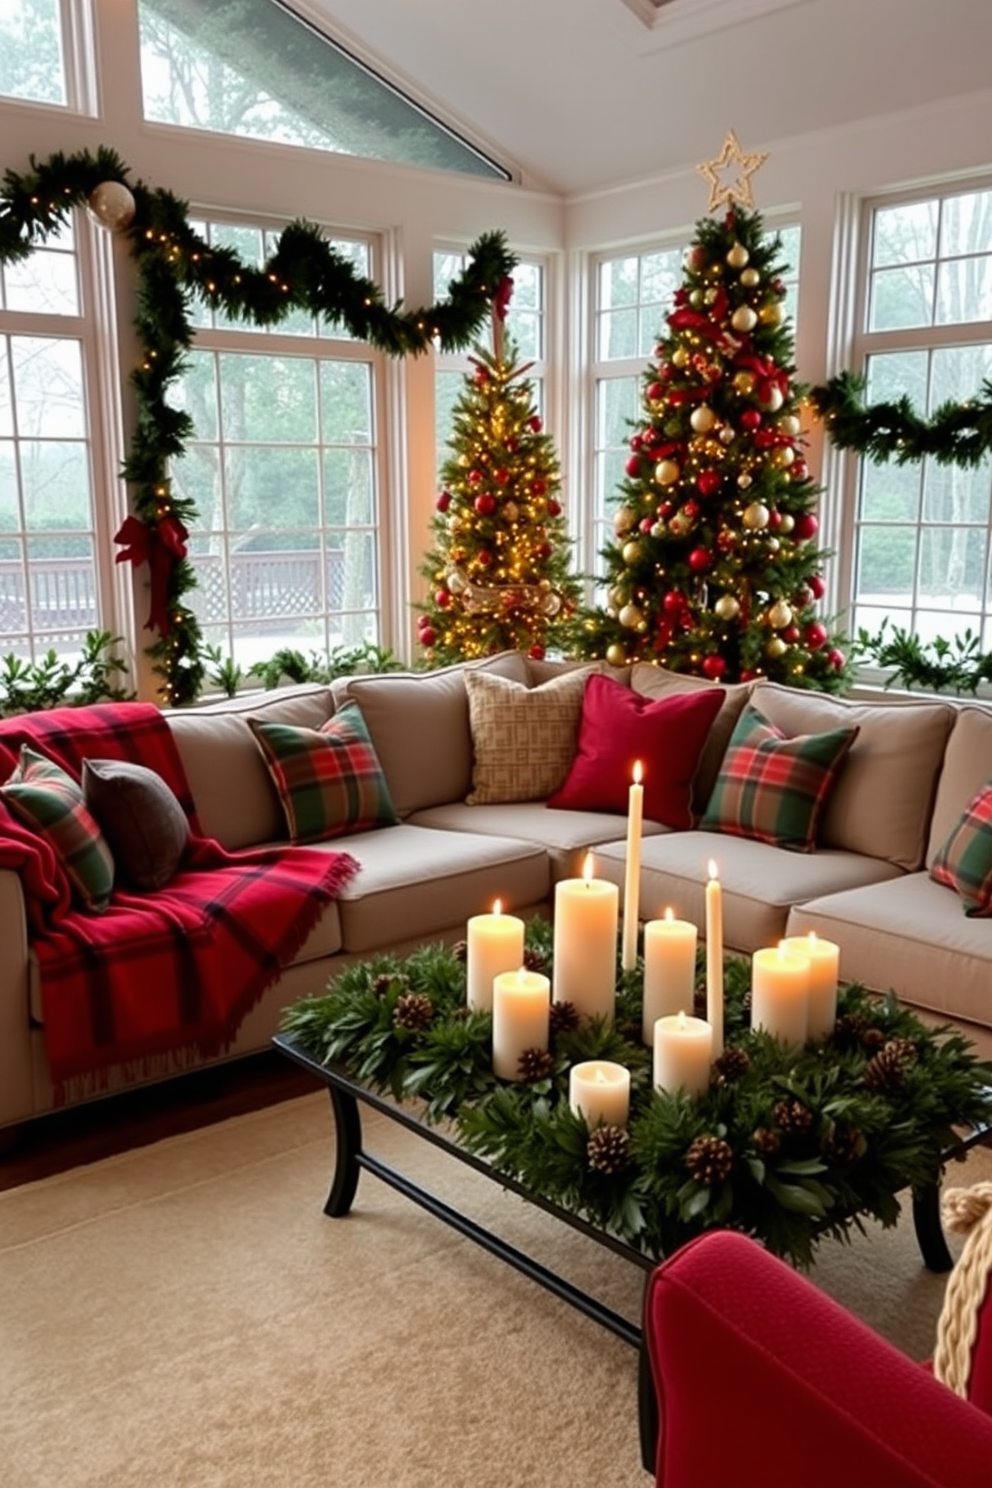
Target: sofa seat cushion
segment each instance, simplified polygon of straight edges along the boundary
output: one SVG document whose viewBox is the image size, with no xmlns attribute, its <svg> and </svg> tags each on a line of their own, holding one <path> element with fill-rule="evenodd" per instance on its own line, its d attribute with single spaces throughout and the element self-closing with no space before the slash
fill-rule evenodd
<svg viewBox="0 0 992 1488">
<path fill-rule="evenodd" d="M 546 847 L 550 859 L 552 881 L 581 876 L 585 854 L 599 843 L 624 838 L 627 830 L 626 815 L 588 811 L 557 810 L 538 802 L 527 802 L 474 806 L 458 802 L 415 814 L 410 820 L 413 824 L 436 829 L 515 838 Z M 644 821 L 643 836 L 659 835 L 667 829 L 656 823 Z"/>
<path fill-rule="evenodd" d="M 348 839 L 348 849 L 361 868 L 338 898 L 345 952 L 370 952 L 386 944 L 420 936 L 426 938 L 466 922 L 470 916 L 490 909 L 498 897 L 506 911 L 542 904 L 548 896 L 550 884 L 548 857 L 544 847 L 512 838 L 443 831 L 403 823 Z"/>
<path fill-rule="evenodd" d="M 830 848 L 811 855 L 792 854 L 764 843 L 699 830 L 644 838 L 641 849 L 640 912 L 642 920 L 660 917 L 670 905 L 678 917 L 705 926 L 705 888 L 710 860 L 716 863 L 723 890 L 724 936 L 726 947 L 744 952 L 775 944 L 786 932 L 789 908 L 804 899 L 904 875 L 888 862 Z M 627 844 L 621 840 L 596 849 L 596 873 L 623 887 Z"/>
<path fill-rule="evenodd" d="M 816 933 L 839 944 L 841 977 L 881 991 L 896 987 L 902 1000 L 940 1014 L 988 1026 L 992 1018 L 992 920 L 964 916 L 958 896 L 950 889 L 934 882 L 924 870 L 894 881 L 803 900 L 789 915 L 789 934 Z"/>
<path fill-rule="evenodd" d="M 343 948 L 343 936 L 338 901 L 333 901 L 325 905 L 320 916 L 289 964 L 293 966 L 301 965 L 338 954 Z M 340 845 L 334 844 L 335 849 Z"/>
</svg>

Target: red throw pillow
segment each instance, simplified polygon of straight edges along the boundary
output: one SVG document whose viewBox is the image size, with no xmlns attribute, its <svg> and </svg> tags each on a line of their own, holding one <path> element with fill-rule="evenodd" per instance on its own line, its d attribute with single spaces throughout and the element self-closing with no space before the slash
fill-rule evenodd
<svg viewBox="0 0 992 1488">
<path fill-rule="evenodd" d="M 595 674 L 588 679 L 584 694 L 576 755 L 564 785 L 547 800 L 548 807 L 626 813 L 634 762 L 641 761 L 645 818 L 675 828 L 692 827 L 691 787 L 705 741 L 725 697 L 718 686 L 652 699 L 635 692 L 608 677 Z"/>
</svg>

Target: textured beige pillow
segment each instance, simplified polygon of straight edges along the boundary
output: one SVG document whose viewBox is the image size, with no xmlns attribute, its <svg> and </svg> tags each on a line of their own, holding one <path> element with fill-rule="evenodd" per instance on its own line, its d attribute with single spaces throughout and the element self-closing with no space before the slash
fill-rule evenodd
<svg viewBox="0 0 992 1488">
<path fill-rule="evenodd" d="M 588 668 L 566 673 L 532 689 L 505 678 L 484 672 L 465 672 L 465 682 L 468 695 L 473 751 L 472 789 L 466 798 L 467 804 L 486 804 L 545 799 L 562 786 L 574 758 Z"/>
</svg>

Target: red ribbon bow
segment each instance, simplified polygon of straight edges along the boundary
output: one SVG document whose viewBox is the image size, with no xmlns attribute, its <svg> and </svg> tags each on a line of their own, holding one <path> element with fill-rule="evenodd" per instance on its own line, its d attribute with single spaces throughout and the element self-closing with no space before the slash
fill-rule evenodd
<svg viewBox="0 0 992 1488">
<path fill-rule="evenodd" d="M 506 275 L 501 280 L 496 289 L 493 301 L 493 305 L 497 318 L 501 321 L 505 320 L 514 288 L 514 282 L 511 276 Z"/>
<path fill-rule="evenodd" d="M 169 582 L 174 564 L 187 556 L 188 531 L 177 517 L 169 514 L 156 523 L 146 523 L 129 514 L 113 540 L 122 546 L 122 551 L 116 555 L 116 562 L 132 562 L 136 567 L 148 563 L 150 574 L 150 599 L 149 614 L 144 628 L 157 629 L 163 637 L 168 636 L 171 627 L 168 602 Z"/>
</svg>

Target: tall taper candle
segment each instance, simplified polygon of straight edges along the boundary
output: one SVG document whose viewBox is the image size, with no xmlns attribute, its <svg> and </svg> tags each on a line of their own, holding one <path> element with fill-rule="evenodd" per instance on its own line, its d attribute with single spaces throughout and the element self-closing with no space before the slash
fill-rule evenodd
<svg viewBox="0 0 992 1488">
<path fill-rule="evenodd" d="M 639 915 L 639 897 L 643 808 L 642 762 L 636 761 L 633 767 L 633 783 L 629 786 L 623 914 L 622 949 L 622 969 L 631 970 L 636 968 Z"/>
<path fill-rule="evenodd" d="M 705 893 L 706 927 L 706 994 L 707 1020 L 713 1029 L 713 1059 L 718 1058 L 722 1054 L 724 1046 L 724 988 L 722 890 L 717 874 L 717 864 L 711 859 L 709 865 L 709 877 Z"/>
</svg>

